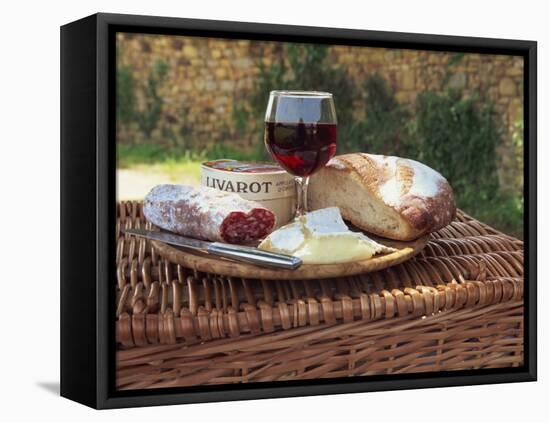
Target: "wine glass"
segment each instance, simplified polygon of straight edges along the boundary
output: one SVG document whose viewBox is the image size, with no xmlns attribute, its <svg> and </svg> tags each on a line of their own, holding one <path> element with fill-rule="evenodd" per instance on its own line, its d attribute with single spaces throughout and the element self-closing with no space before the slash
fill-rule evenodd
<svg viewBox="0 0 550 423">
<path fill-rule="evenodd" d="M 265 118 L 265 127 L 264 140 L 267 148 L 274 159 L 289 173 L 294 176 L 297 186 L 297 196 L 296 217 L 303 215 L 307 212 L 307 190 L 310 176 L 326 164 L 334 155 L 336 151 L 337 129 L 337 119 L 332 94 L 325 92 L 303 91 L 271 91 Z"/>
</svg>

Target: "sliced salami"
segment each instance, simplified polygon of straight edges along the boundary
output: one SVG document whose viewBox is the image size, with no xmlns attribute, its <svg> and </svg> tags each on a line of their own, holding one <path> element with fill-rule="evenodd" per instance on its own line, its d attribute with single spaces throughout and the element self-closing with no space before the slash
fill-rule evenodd
<svg viewBox="0 0 550 423">
<path fill-rule="evenodd" d="M 187 236 L 212 241 L 220 241 L 236 244 L 244 244 L 264 237 L 272 231 L 275 224 L 275 217 L 274 213 L 254 201 L 242 199 L 238 194 L 219 191 L 211 188 L 204 187 L 198 188 L 182 185 L 160 185 L 153 188 L 145 198 L 143 211 L 147 220 L 160 228 Z"/>
</svg>

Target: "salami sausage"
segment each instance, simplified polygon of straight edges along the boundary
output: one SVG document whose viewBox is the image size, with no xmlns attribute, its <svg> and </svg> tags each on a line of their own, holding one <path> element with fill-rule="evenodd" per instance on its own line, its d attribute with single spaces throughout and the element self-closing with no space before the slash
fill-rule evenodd
<svg viewBox="0 0 550 423">
<path fill-rule="evenodd" d="M 274 213 L 254 201 L 242 199 L 238 194 L 219 191 L 211 188 L 204 187 L 198 188 L 182 185 L 160 185 L 153 188 L 145 198 L 143 211 L 147 220 L 160 228 L 187 236 L 212 241 L 220 241 L 236 244 L 242 244 L 262 238 L 271 232 L 275 224 L 275 217 Z"/>
</svg>

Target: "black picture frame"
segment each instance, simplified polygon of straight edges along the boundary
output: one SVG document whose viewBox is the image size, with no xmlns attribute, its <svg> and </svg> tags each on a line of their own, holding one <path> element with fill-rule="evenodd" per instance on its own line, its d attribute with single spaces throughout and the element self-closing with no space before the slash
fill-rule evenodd
<svg viewBox="0 0 550 423">
<path fill-rule="evenodd" d="M 358 392 L 531 381 L 536 380 L 537 371 L 536 340 L 536 217 L 537 44 L 533 41 L 527 41 L 295 26 L 98 13 L 61 27 L 61 395 L 94 408 L 111 408 Z M 115 210 L 115 68 L 114 36 L 117 31 L 337 44 L 518 55 L 524 57 L 525 221 L 525 366 L 518 368 L 362 377 L 333 380 L 314 380 L 303 382 L 282 382 L 127 391 L 115 391 L 114 386 L 114 291 L 108 288 L 115 285 L 114 240 Z"/>
</svg>

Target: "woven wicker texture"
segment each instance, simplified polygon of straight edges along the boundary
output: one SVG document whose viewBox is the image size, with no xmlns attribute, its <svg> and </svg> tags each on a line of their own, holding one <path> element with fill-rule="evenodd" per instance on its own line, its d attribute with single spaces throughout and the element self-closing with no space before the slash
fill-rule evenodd
<svg viewBox="0 0 550 423">
<path fill-rule="evenodd" d="M 523 242 L 503 234 L 460 212 L 452 224 L 434 234 L 427 246 L 418 256 L 404 263 L 382 271 L 346 278 L 300 281 L 269 281 L 233 278 L 197 272 L 166 261 L 155 252 L 149 241 L 122 234 L 121 228 L 148 227 L 142 215 L 140 202 L 127 202 L 117 205 L 117 236 L 117 387 L 126 389 L 274 380 L 279 380 L 444 370 L 518 366 L 523 363 Z"/>
</svg>

